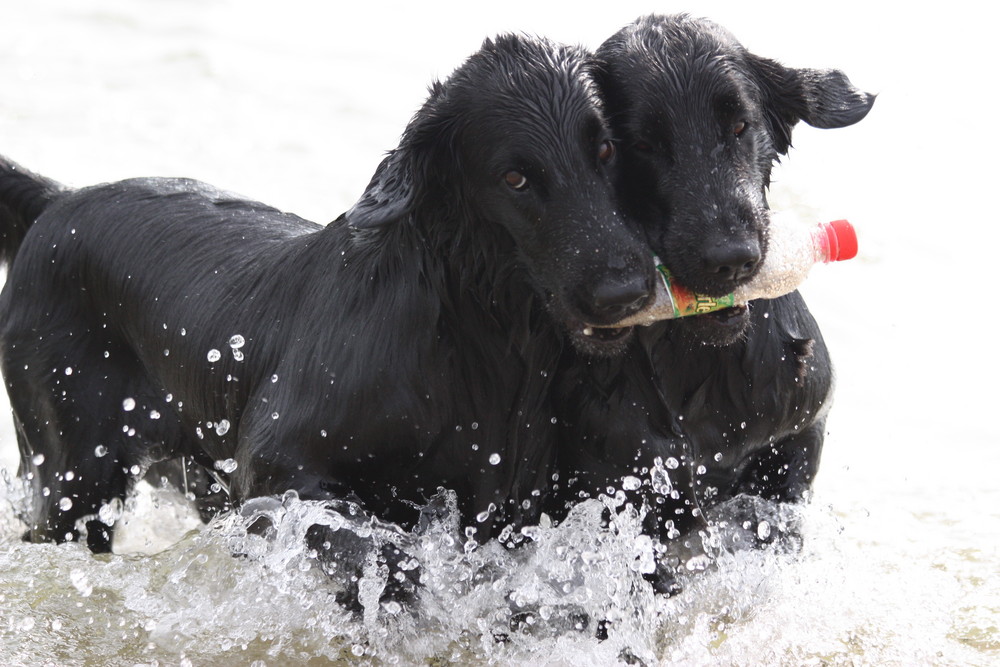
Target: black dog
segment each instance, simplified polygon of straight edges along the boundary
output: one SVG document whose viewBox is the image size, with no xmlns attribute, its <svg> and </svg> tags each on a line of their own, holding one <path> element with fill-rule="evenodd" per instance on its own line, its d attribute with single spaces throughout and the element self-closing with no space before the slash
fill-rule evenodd
<svg viewBox="0 0 1000 667">
<path fill-rule="evenodd" d="M 631 502 L 648 507 L 646 529 L 665 539 L 687 534 L 706 524 L 700 508 L 744 493 L 782 501 L 802 499 L 818 468 L 833 381 L 829 356 L 818 327 L 797 292 L 781 298 L 642 328 L 625 357 L 584 363 L 571 352 L 560 382 L 560 415 L 566 430 L 559 458 L 565 483 L 553 511 L 558 513 L 578 499 L 624 488 Z M 709 22 L 682 16 L 649 16 L 621 30 L 597 50 L 594 69 L 620 149 L 622 207 L 645 225 L 651 246 L 683 285 L 710 296 L 722 296 L 753 277 L 767 249 L 769 214 L 765 196 L 773 163 L 789 149 L 791 128 L 800 120 L 819 128 L 845 127 L 864 118 L 875 99 L 855 89 L 839 70 L 790 69 L 747 52 L 729 33 Z"/>
<path fill-rule="evenodd" d="M 509 35 L 491 40 L 431 94 L 354 207 L 326 228 L 188 180 L 140 179 L 70 191 L 0 161 L 5 259 L 12 264 L 0 306 L 0 349 L 21 451 L 21 472 L 35 490 L 29 522 L 31 540 L 85 539 L 94 551 L 108 550 L 112 531 L 94 515 L 103 504 L 123 496 L 151 462 L 191 456 L 227 481 L 234 503 L 295 489 L 302 498 L 352 501 L 370 514 L 408 526 L 441 487 L 456 491 L 463 522 L 487 540 L 502 526 L 536 522 L 552 473 L 556 430 L 550 387 L 567 339 L 588 354 L 609 354 L 625 346 L 625 335 L 586 336 L 589 325 L 611 323 L 645 305 L 654 279 L 640 229 L 629 229 L 613 204 L 614 149 L 582 50 Z"/>
</svg>

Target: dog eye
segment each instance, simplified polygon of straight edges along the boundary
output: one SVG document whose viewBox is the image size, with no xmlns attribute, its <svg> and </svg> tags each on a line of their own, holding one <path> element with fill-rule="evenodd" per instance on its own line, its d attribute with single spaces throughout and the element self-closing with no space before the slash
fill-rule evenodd
<svg viewBox="0 0 1000 667">
<path fill-rule="evenodd" d="M 512 189 L 520 191 L 526 189 L 528 185 L 528 180 L 523 174 L 515 170 L 510 170 L 504 176 L 504 181 Z"/>
<path fill-rule="evenodd" d="M 732 129 L 734 135 L 738 137 L 742 135 L 746 129 L 748 125 L 746 121 L 739 121 L 735 123 Z"/>
<path fill-rule="evenodd" d="M 615 146 L 613 142 L 605 140 L 599 145 L 598 156 L 599 160 L 603 163 L 607 163 L 612 159 L 616 152 Z"/>
</svg>

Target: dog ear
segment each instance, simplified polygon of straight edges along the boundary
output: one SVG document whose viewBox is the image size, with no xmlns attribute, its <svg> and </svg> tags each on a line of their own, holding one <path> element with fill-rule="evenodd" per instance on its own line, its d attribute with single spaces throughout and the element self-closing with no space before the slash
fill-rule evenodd
<svg viewBox="0 0 1000 667">
<path fill-rule="evenodd" d="M 383 226 L 401 218 L 410 211 L 414 198 L 414 187 L 412 169 L 405 149 L 400 148 L 389 153 L 380 164 L 361 197 L 343 216 L 349 226 L 359 229 L 368 229 Z"/>
<path fill-rule="evenodd" d="M 822 129 L 830 129 L 844 127 L 857 123 L 869 113 L 875 101 L 875 95 L 864 92 L 853 85 L 841 70 L 823 70 L 801 69 L 796 71 L 801 84 L 806 105 L 802 120 L 814 127 Z"/>
<path fill-rule="evenodd" d="M 852 84 L 841 70 L 791 69 L 771 60 L 748 54 L 749 63 L 764 94 L 764 104 L 766 117 L 775 146 L 779 153 L 785 154 L 791 145 L 791 130 L 800 119 L 813 127 L 824 129 L 845 127 L 858 122 L 866 116 L 875 102 L 875 95 L 863 92 Z"/>
<path fill-rule="evenodd" d="M 454 174 L 461 172 L 458 156 L 454 149 L 456 131 L 454 115 L 446 111 L 447 85 L 436 82 L 431 85 L 429 98 L 408 126 L 401 140 L 399 147 L 389 153 L 379 166 L 362 196 L 343 216 L 349 226 L 359 229 L 373 228 L 387 225 L 412 213 L 414 209 L 442 199 L 438 194 L 447 188 L 447 182 L 454 180 Z"/>
</svg>

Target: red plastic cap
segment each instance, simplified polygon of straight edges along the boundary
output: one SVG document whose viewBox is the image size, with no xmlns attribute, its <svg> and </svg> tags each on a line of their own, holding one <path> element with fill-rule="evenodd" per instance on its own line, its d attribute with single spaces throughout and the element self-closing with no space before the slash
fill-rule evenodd
<svg viewBox="0 0 1000 667">
<path fill-rule="evenodd" d="M 858 242 L 855 228 L 846 220 L 837 220 L 824 224 L 829 242 L 830 255 L 828 261 L 840 261 L 852 259 L 858 254 Z"/>
</svg>

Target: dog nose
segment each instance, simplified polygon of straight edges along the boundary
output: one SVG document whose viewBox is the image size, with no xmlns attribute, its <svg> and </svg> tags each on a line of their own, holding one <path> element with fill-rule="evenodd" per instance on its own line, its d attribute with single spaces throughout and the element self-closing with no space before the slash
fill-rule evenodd
<svg viewBox="0 0 1000 667">
<path fill-rule="evenodd" d="M 612 282 L 606 281 L 596 287 L 591 294 L 591 312 L 600 318 L 602 323 L 612 323 L 636 312 L 646 305 L 651 295 L 651 287 L 646 277 L 637 275 L 629 280 Z"/>
<path fill-rule="evenodd" d="M 740 242 L 711 246 L 703 256 L 707 273 L 713 278 L 727 282 L 739 282 L 751 276 L 762 259 L 759 246 L 755 241 Z"/>
</svg>

